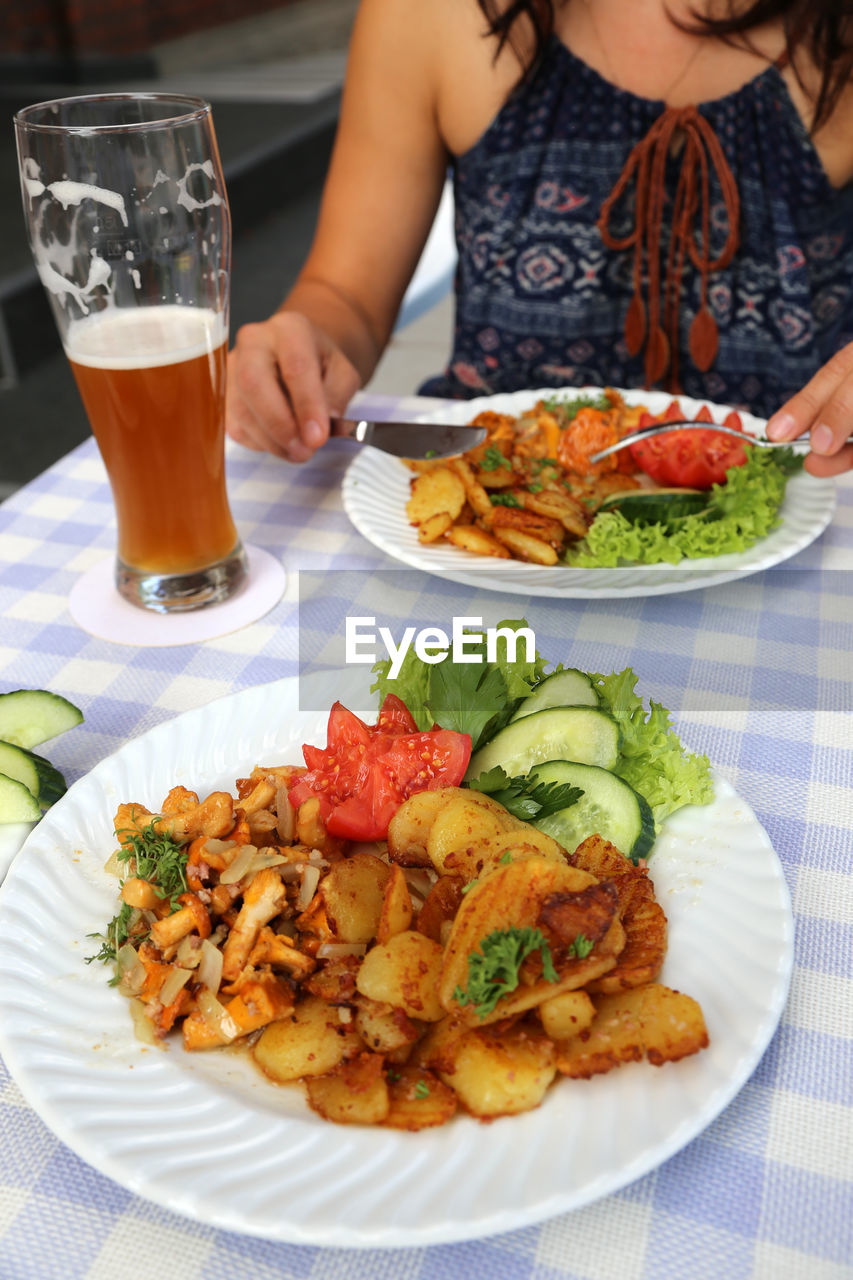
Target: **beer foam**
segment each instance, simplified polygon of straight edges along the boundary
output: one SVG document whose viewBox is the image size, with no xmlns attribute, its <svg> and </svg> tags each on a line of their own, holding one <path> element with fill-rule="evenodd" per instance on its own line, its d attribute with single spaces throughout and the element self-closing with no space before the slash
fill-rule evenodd
<svg viewBox="0 0 853 1280">
<path fill-rule="evenodd" d="M 86 199 L 106 205 L 118 212 L 125 227 L 129 226 L 124 198 L 121 194 L 92 184 L 63 180 L 50 183 L 46 188 L 62 205 L 65 210 L 71 205 L 79 205 Z"/>
<path fill-rule="evenodd" d="M 105 369 L 133 369 L 170 365 L 210 353 L 223 344 L 227 335 L 224 315 L 207 308 L 176 305 L 145 307 L 109 308 L 84 320 L 72 322 L 65 340 L 66 356 L 76 364 Z"/>
</svg>

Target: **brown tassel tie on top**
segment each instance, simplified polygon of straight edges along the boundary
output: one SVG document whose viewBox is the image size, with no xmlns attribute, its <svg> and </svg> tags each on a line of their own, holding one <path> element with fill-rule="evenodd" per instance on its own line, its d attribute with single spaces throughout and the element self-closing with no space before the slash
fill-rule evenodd
<svg viewBox="0 0 853 1280">
<path fill-rule="evenodd" d="M 629 155 L 619 179 L 603 205 L 597 223 L 605 246 L 615 250 L 634 249 L 633 294 L 625 320 L 625 340 L 631 355 L 637 355 L 645 345 L 644 364 L 647 387 L 661 380 L 668 371 L 671 390 L 678 391 L 678 334 L 681 282 L 687 254 L 695 266 L 700 278 L 700 306 L 690 325 L 688 348 L 694 365 L 704 373 L 712 366 L 718 351 L 718 327 L 707 305 L 708 275 L 729 265 L 739 243 L 740 201 L 736 183 L 714 129 L 693 105 L 681 108 L 667 108 Z M 673 202 L 671 232 L 663 283 L 661 290 L 661 239 L 664 211 L 666 165 L 677 134 L 684 135 L 681 163 Z M 728 237 L 718 257 L 710 257 L 710 178 L 713 169 L 720 186 L 728 220 Z M 608 228 L 615 206 L 633 181 L 635 188 L 634 229 L 625 237 L 614 236 Z M 643 296 L 644 278 L 647 282 L 647 302 Z"/>
</svg>

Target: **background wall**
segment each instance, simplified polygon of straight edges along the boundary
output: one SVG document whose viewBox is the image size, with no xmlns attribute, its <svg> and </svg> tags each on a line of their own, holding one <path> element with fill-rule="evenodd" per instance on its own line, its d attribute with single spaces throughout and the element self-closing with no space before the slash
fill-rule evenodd
<svg viewBox="0 0 853 1280">
<path fill-rule="evenodd" d="M 24 0 L 3 0 L 0 4 L 0 51 L 5 55 L 121 55 L 142 53 L 155 45 L 234 20 L 233 0 Z M 240 17 L 244 18 L 282 8 L 293 0 L 240 0 Z"/>
</svg>

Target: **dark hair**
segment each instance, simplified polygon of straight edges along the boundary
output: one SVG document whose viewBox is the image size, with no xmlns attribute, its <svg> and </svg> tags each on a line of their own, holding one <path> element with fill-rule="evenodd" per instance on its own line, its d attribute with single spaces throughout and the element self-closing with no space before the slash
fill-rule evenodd
<svg viewBox="0 0 853 1280">
<path fill-rule="evenodd" d="M 853 69 L 853 16 L 849 0 L 754 0 L 743 13 L 735 15 L 730 1 L 730 16 L 713 19 L 694 12 L 693 23 L 677 23 L 685 29 L 725 40 L 737 35 L 744 35 L 761 24 L 779 18 L 783 21 L 788 59 L 802 87 L 806 89 L 797 67 L 795 53 L 798 48 L 805 49 L 815 64 L 819 77 L 817 92 L 810 95 L 814 101 L 813 132 L 829 118 Z M 517 52 L 527 78 L 540 58 L 553 31 L 555 6 L 565 4 L 565 0 L 476 0 L 488 23 L 487 35 L 497 38 L 496 56 L 508 44 Z M 531 55 L 524 54 L 516 37 L 516 22 L 526 16 L 532 28 L 533 47 Z"/>
</svg>

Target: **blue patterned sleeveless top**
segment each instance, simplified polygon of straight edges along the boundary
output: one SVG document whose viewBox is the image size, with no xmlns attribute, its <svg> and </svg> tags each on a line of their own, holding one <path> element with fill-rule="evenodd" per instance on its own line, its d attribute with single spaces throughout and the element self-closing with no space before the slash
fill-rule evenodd
<svg viewBox="0 0 853 1280">
<path fill-rule="evenodd" d="M 624 245 L 639 228 L 639 187 L 628 186 L 611 209 L 603 237 L 598 220 L 629 158 L 663 116 L 665 104 L 634 96 L 610 84 L 553 36 L 533 77 L 513 94 L 475 145 L 454 162 L 458 258 L 454 344 L 446 372 L 422 385 L 420 394 L 463 398 L 540 386 L 606 385 L 662 387 L 769 415 L 806 382 L 839 347 L 853 339 L 853 184 L 833 189 L 778 70 L 773 65 L 732 94 L 690 110 L 719 144 L 725 161 L 710 172 L 703 237 L 701 194 L 694 191 L 693 246 L 674 243 L 673 229 L 685 199 L 681 159 L 670 138 L 663 160 L 659 251 L 639 260 L 632 248 L 610 248 L 604 239 Z M 669 331 L 672 358 L 649 359 L 649 307 L 660 311 L 660 327 Z M 733 218 L 738 232 L 735 254 L 724 264 Z M 712 344 L 695 340 L 707 330 L 695 320 L 700 310 L 713 332 Z M 639 307 L 645 334 L 631 333 L 631 310 Z M 725 178 L 733 178 L 740 209 L 733 212 Z M 701 250 L 717 268 L 702 272 Z M 670 295 L 658 306 L 655 293 Z"/>
</svg>

